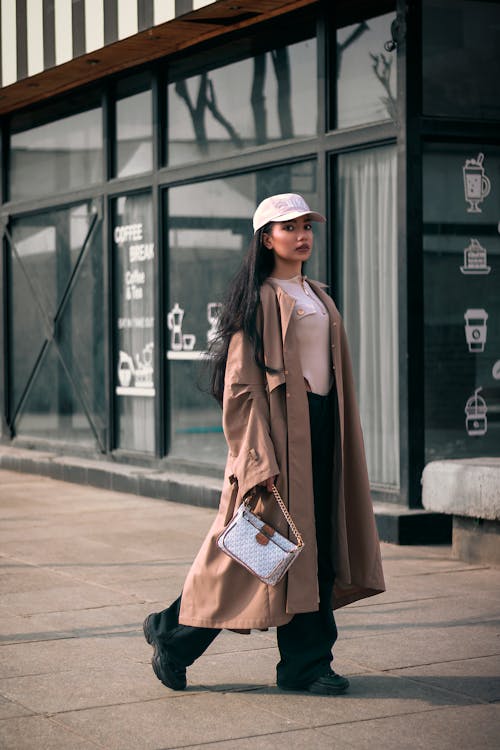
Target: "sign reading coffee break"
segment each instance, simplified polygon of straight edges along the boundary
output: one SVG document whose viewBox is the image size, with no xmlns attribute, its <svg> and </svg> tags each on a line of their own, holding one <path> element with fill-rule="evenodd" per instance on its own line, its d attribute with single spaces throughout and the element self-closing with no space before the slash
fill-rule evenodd
<svg viewBox="0 0 500 750">
<path fill-rule="evenodd" d="M 155 250 L 152 234 L 151 200 L 149 195 L 134 195 L 117 199 L 115 224 L 113 232 L 113 242 L 115 253 L 117 314 L 116 319 L 117 329 L 116 394 L 123 397 L 154 397 L 154 293 L 154 256 Z"/>
</svg>

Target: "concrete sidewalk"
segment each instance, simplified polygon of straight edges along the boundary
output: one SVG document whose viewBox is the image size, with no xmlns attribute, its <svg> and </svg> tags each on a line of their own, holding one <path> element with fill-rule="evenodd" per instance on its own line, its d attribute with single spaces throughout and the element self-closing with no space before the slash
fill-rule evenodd
<svg viewBox="0 0 500 750">
<path fill-rule="evenodd" d="M 188 689 L 181 694 L 169 690 L 156 680 L 150 667 L 151 649 L 144 640 L 141 625 L 145 615 L 164 606 L 178 595 L 186 573 L 215 511 L 0 470 L 0 748 L 20 750 L 114 748 L 121 750 L 184 748 L 210 750 L 254 750 L 308 748 L 372 750 L 484 750 L 500 748 L 500 569 L 468 565 L 450 558 L 450 547 L 401 547 L 382 545 L 388 592 L 336 612 L 340 635 L 335 654 L 335 669 L 351 678 L 351 692 L 334 698 L 280 692 L 274 685 L 277 656 L 274 631 L 246 636 L 223 632 L 199 661 L 188 670 Z"/>
</svg>

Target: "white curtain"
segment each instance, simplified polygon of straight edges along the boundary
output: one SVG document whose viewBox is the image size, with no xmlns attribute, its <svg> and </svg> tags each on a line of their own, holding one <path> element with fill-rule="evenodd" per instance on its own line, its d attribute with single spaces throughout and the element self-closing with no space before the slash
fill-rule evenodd
<svg viewBox="0 0 500 750">
<path fill-rule="evenodd" d="M 342 310 L 351 350 L 371 484 L 399 487 L 399 464 L 400 454 L 399 431 L 398 344 L 397 252 L 396 146 L 387 146 L 338 156 L 338 195 L 337 236 L 343 271 L 343 291 Z"/>
</svg>

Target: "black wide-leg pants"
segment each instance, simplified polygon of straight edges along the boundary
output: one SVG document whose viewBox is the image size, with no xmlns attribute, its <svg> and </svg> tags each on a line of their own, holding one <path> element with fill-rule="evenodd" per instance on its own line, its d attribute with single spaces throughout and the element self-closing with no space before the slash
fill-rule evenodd
<svg viewBox="0 0 500 750">
<path fill-rule="evenodd" d="M 306 686 L 328 671 L 332 658 L 332 649 L 337 637 L 337 630 L 331 606 L 331 598 L 335 574 L 332 566 L 331 541 L 331 528 L 332 466 L 334 431 L 334 394 L 333 390 L 327 397 L 308 392 L 311 435 L 313 481 L 318 559 L 319 611 L 296 614 L 288 624 L 277 627 L 277 641 L 281 659 L 277 666 L 277 681 L 279 685 L 294 687 Z M 179 624 L 181 596 L 166 609 L 152 616 L 150 624 L 154 634 L 165 646 L 171 659 L 181 666 L 189 667 L 204 652 L 219 633 L 221 629 L 196 627 Z"/>
</svg>

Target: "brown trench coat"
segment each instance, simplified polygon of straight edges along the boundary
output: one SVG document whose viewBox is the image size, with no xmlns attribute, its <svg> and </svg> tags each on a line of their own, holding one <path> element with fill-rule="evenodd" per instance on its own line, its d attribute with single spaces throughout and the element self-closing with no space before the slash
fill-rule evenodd
<svg viewBox="0 0 500 750">
<path fill-rule="evenodd" d="M 281 289 L 266 281 L 261 288 L 261 323 L 266 365 L 279 372 L 265 374 L 255 363 L 251 344 L 241 332 L 234 334 L 230 344 L 226 369 L 223 405 L 223 426 L 229 452 L 218 514 L 188 574 L 183 590 L 179 621 L 185 625 L 234 629 L 264 628 L 285 624 L 297 613 L 318 610 L 317 555 L 315 529 L 308 402 L 300 362 L 294 323 L 294 299 Z M 319 282 L 308 282 L 328 309 L 331 326 L 332 369 L 335 377 L 338 409 L 336 417 L 331 526 L 333 563 L 336 576 L 332 607 L 337 608 L 385 590 L 378 537 L 371 500 L 364 448 L 346 335 L 338 310 Z M 277 485 L 305 542 L 305 548 L 282 580 L 275 587 L 267 586 L 217 548 L 215 540 L 247 493 L 262 481 L 278 474 Z M 257 509 L 269 523 L 286 535 L 287 525 L 274 498 L 263 490 Z"/>
</svg>

